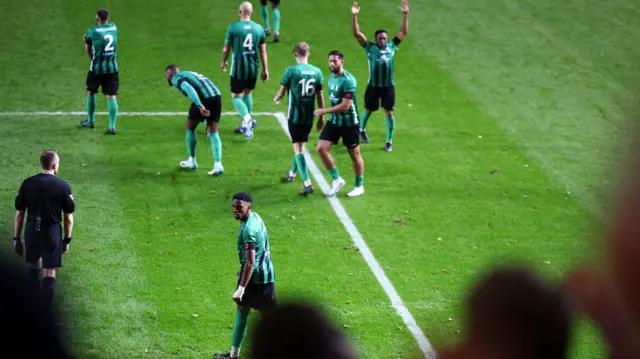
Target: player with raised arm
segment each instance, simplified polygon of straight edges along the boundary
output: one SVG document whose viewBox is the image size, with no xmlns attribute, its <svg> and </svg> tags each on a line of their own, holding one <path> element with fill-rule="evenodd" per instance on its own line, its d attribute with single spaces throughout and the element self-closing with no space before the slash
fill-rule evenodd
<svg viewBox="0 0 640 359">
<path fill-rule="evenodd" d="M 359 121 L 356 103 L 356 79 L 343 68 L 343 55 L 339 50 L 334 50 L 329 53 L 329 65 L 332 73 L 329 77 L 328 85 L 331 107 L 325 109 L 321 108 L 314 111 L 315 116 L 321 116 L 328 113 L 331 115 L 321 134 L 317 147 L 317 151 L 321 158 L 325 167 L 329 172 L 333 181 L 329 196 L 335 195 L 345 185 L 345 181 L 339 174 L 329 150 L 334 145 L 341 139 L 343 144 L 347 149 L 352 161 L 355 174 L 355 188 L 346 195 L 350 197 L 355 197 L 364 194 L 364 162 L 360 153 L 359 140 Z"/>
<path fill-rule="evenodd" d="M 274 38 L 273 42 L 275 43 L 279 42 L 280 18 L 281 20 L 279 8 L 280 0 L 268 0 L 272 6 L 272 12 L 274 27 Z M 264 23 L 265 33 L 267 37 L 271 34 L 269 22 L 269 15 L 268 11 L 267 0 L 260 0 L 261 6 L 261 14 Z"/>
<path fill-rule="evenodd" d="M 232 204 L 234 218 L 241 222 L 238 234 L 236 250 L 238 254 L 240 265 L 238 276 L 237 288 L 231 298 L 237 304 L 236 317 L 233 331 L 231 352 L 227 353 L 214 354 L 213 359 L 233 359 L 239 357 L 241 347 L 246 335 L 248 318 L 251 309 L 258 310 L 263 317 L 277 309 L 277 301 L 275 289 L 275 272 L 271 257 L 269 238 L 266 226 L 261 217 L 256 213 L 252 211 L 252 197 L 247 191 L 234 194 Z"/>
<path fill-rule="evenodd" d="M 297 64 L 287 68 L 283 76 L 280 89 L 274 98 L 274 103 L 278 104 L 280 99 L 284 97 L 288 90 L 288 126 L 295 153 L 291 167 L 286 178 L 288 182 L 293 182 L 297 171 L 299 171 L 304 182 L 304 188 L 300 191 L 300 195 L 308 195 L 314 191 L 310 179 L 304 153 L 304 147 L 313 126 L 315 105 L 314 97 L 317 101 L 318 108 L 323 108 L 324 99 L 322 91 L 323 75 L 320 69 L 307 63 L 310 55 L 308 43 L 302 42 L 296 45 L 293 51 Z M 317 123 L 317 131 L 321 130 L 324 124 L 324 119 L 321 115 Z"/>
<path fill-rule="evenodd" d="M 116 122 L 118 111 L 117 96 L 119 85 L 119 81 L 117 57 L 117 50 L 118 30 L 115 24 L 110 22 L 109 10 L 101 9 L 96 12 L 96 26 L 89 28 L 83 38 L 85 42 L 85 50 L 91 60 L 90 69 L 88 73 L 86 82 L 87 96 L 87 108 L 88 119 L 79 123 L 84 127 L 95 128 L 94 122 L 96 109 L 96 100 L 95 96 L 100 86 L 102 89 L 102 93 L 106 96 L 108 104 L 109 124 L 107 134 L 116 135 Z"/>
<path fill-rule="evenodd" d="M 383 29 L 375 31 L 375 43 L 368 40 L 360 30 L 357 18 L 360 8 L 356 1 L 352 7 L 352 21 L 353 33 L 366 52 L 369 65 L 369 79 L 365 94 L 365 110 L 361 116 L 360 135 L 363 143 L 370 143 L 366 130 L 366 126 L 371 113 L 377 111 L 381 103 L 385 111 L 387 134 L 384 150 L 388 152 L 392 152 L 392 139 L 395 127 L 395 120 L 393 112 L 395 101 L 394 57 L 399 45 L 406 35 L 408 30 L 408 15 L 409 9 L 408 0 L 403 0 L 400 8 L 404 15 L 400 30 L 390 43 L 388 40 L 387 32 Z"/>
<path fill-rule="evenodd" d="M 182 168 L 197 169 L 198 167 L 196 159 L 196 135 L 195 130 L 200 122 L 206 121 L 207 131 L 207 136 L 211 143 L 214 162 L 214 167 L 207 175 L 222 175 L 224 171 L 221 161 L 222 155 L 222 146 L 219 134 L 219 122 L 221 114 L 221 93 L 214 83 L 205 76 L 195 72 L 189 71 L 182 71 L 175 65 L 170 65 L 165 68 L 165 77 L 170 86 L 176 87 L 184 96 L 189 98 L 192 102 L 191 106 L 188 112 L 188 117 L 185 125 L 186 131 L 186 143 L 189 156 L 189 159 L 179 163 Z"/>
<path fill-rule="evenodd" d="M 236 133 L 244 133 L 246 141 L 252 139 L 257 122 L 251 116 L 253 104 L 252 93 L 256 85 L 260 60 L 262 64 L 262 70 L 261 77 L 264 82 L 269 79 L 265 34 L 263 27 L 252 21 L 253 8 L 250 2 L 242 2 L 239 9 L 240 21 L 231 24 L 227 30 L 223 49 L 221 69 L 227 72 L 227 62 L 231 49 L 233 52 L 230 73 L 230 84 L 232 95 L 232 101 L 242 120 L 241 125 L 236 129 Z"/>
</svg>

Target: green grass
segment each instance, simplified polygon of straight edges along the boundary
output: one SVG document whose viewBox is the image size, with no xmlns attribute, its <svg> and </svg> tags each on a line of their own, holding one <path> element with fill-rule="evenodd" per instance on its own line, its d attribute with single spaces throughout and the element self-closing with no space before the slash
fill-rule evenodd
<svg viewBox="0 0 640 359">
<path fill-rule="evenodd" d="M 593 241 L 599 230 L 619 138 L 638 75 L 638 8 L 629 0 L 607 2 L 496 1 L 457 2 L 413 0 L 409 30 L 396 58 L 397 102 L 394 153 L 383 153 L 384 118 L 376 112 L 367 125 L 373 143 L 364 147 L 366 195 L 341 201 L 424 333 L 436 345 L 460 340 L 464 317 L 461 304 L 472 281 L 493 265 L 514 261 L 525 262 L 555 280 L 577 262 L 594 254 Z M 230 198 L 235 191 L 250 190 L 269 229 L 281 298 L 304 296 L 319 300 L 366 358 L 420 357 L 416 344 L 327 202 L 320 193 L 302 199 L 296 194 L 301 184 L 281 184 L 279 179 L 290 164 L 293 152 L 275 117 L 260 117 L 255 139 L 249 143 L 232 133 L 240 119 L 227 115 L 220 121 L 225 177 L 209 179 L 205 173 L 213 160 L 202 127 L 198 132 L 198 172 L 178 171 L 177 164 L 186 157 L 183 117 L 119 117 L 117 137 L 103 136 L 107 118 L 99 116 L 96 130 L 77 129 L 78 117 L 0 117 L 3 156 L 0 161 L 1 236 L 11 237 L 12 202 L 21 180 L 38 171 L 37 155 L 44 146 L 58 149 L 62 158 L 60 176 L 71 183 L 77 203 L 75 240 L 60 272 L 56 298 L 66 321 L 66 337 L 74 353 L 87 358 L 201 358 L 229 348 L 234 315 L 233 294 L 237 267 L 235 240 L 238 225 L 230 212 Z M 107 6 L 119 27 L 120 111 L 187 111 L 189 101 L 167 86 L 162 71 L 169 62 L 208 75 L 224 92 L 223 111 L 234 111 L 228 93 L 228 77 L 218 69 L 225 27 L 235 19 L 237 3 L 193 0 L 162 8 L 154 2 L 113 0 L 108 2 L 40 1 L 6 7 L 0 17 L 1 74 L 6 85 L 0 88 L 0 111 L 83 111 L 85 98 L 84 82 L 89 65 L 80 40 L 98 7 Z M 358 78 L 359 104 L 367 82 L 365 55 L 350 33 L 349 3 L 335 0 L 321 3 L 282 2 L 282 43 L 268 46 L 271 81 L 257 84 L 254 111 L 275 112 L 287 107 L 270 103 L 284 69 L 292 63 L 291 49 L 297 41 L 311 43 L 311 62 L 328 71 L 325 56 L 335 47 L 345 53 L 345 67 Z M 381 26 L 393 35 L 401 19 L 395 2 L 377 0 L 362 4 L 361 27 L 368 37 Z M 602 340 L 588 322 L 576 325 L 572 358 L 603 358 Z M 350 187 L 353 183 L 348 156 L 342 147 L 333 149 L 338 166 Z M 98 111 L 106 111 L 106 100 L 98 96 Z"/>
</svg>

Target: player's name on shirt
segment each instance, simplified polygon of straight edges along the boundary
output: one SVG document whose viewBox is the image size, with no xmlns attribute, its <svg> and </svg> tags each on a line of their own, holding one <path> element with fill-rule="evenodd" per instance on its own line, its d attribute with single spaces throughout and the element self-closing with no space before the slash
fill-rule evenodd
<svg viewBox="0 0 640 359">
<path fill-rule="evenodd" d="M 94 30 L 94 31 L 99 32 L 116 31 L 116 27 L 115 26 L 111 26 L 107 28 L 97 27 Z"/>
</svg>

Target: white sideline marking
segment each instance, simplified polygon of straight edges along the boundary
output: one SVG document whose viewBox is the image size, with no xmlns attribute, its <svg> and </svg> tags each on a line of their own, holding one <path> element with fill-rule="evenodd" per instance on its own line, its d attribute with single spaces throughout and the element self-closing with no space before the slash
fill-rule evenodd
<svg viewBox="0 0 640 359">
<path fill-rule="evenodd" d="M 364 240 L 362 236 L 353 223 L 337 196 L 333 196 L 328 199 L 336 214 L 342 223 L 373 273 L 387 295 L 396 311 L 401 317 L 420 347 L 426 358 L 430 359 L 434 359 L 436 355 L 435 351 L 426 337 L 405 305 L 397 292 L 370 250 Z M 304 154 L 309 170 L 320 187 L 325 195 L 330 191 L 330 187 L 328 183 L 306 149 Z M 284 131 L 290 139 L 287 120 L 284 113 L 279 112 L 274 114 Z"/>
<path fill-rule="evenodd" d="M 333 196 L 328 199 L 334 211 L 351 237 L 356 246 L 381 286 L 389 298 L 393 306 L 417 342 L 426 359 L 436 359 L 436 352 L 405 305 L 397 292 L 370 250 L 341 203 L 337 197 Z M 306 149 L 304 155 L 310 171 L 316 182 L 325 194 L 331 190 L 329 185 L 309 153 Z M 86 112 L 0 112 L 0 117 L 19 116 L 87 116 Z M 117 116 L 186 116 L 187 112 L 119 112 Z M 257 112 L 253 115 L 262 116 L 275 116 L 286 134 L 290 138 L 286 116 L 281 112 Z M 237 115 L 237 112 L 225 112 L 221 115 Z M 108 112 L 96 112 L 96 115 L 108 115 Z"/>
</svg>

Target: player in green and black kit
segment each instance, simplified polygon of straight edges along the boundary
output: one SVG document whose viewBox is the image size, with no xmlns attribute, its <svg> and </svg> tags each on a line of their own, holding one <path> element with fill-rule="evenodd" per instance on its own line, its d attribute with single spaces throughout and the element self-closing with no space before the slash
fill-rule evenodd
<svg viewBox="0 0 640 359">
<path fill-rule="evenodd" d="M 304 154 L 304 147 L 314 122 L 315 99 L 317 99 L 318 108 L 323 108 L 324 101 L 322 92 L 323 76 L 320 69 L 308 64 L 309 50 L 308 44 L 301 42 L 296 45 L 293 51 L 297 64 L 287 68 L 281 82 L 281 87 L 274 99 L 274 103 L 278 104 L 287 91 L 289 92 L 288 127 L 294 150 L 295 155 L 286 179 L 289 182 L 293 182 L 298 169 L 304 182 L 304 187 L 300 194 L 305 195 L 312 193 L 313 191 Z M 324 119 L 321 115 L 317 124 L 317 131 L 321 130 L 324 124 Z"/>
<path fill-rule="evenodd" d="M 259 66 L 258 51 L 262 62 L 262 72 L 261 77 L 264 82 L 269 78 L 268 71 L 265 33 L 262 27 L 251 20 L 253 9 L 250 2 L 242 2 L 239 9 L 240 21 L 232 24 L 228 28 L 226 33 L 221 66 L 222 70 L 226 72 L 227 68 L 227 61 L 231 48 L 233 52 L 230 74 L 232 101 L 242 120 L 241 126 L 236 129 L 236 133 L 244 133 L 246 141 L 253 138 L 253 131 L 257 123 L 251 116 L 253 103 L 252 98 L 252 92 L 256 84 Z"/>
<path fill-rule="evenodd" d="M 97 10 L 96 17 L 96 26 L 89 28 L 83 38 L 85 42 L 85 50 L 91 59 L 91 63 L 86 82 L 87 94 L 87 106 L 88 120 L 80 122 L 80 126 L 94 128 L 94 121 L 96 109 L 96 100 L 95 96 L 101 86 L 102 92 L 106 96 L 108 104 L 109 121 L 108 134 L 116 135 L 116 120 L 118 112 L 118 106 L 116 98 L 119 86 L 119 82 L 117 56 L 117 47 L 118 31 L 116 25 L 110 22 L 109 12 L 105 9 Z"/>
<path fill-rule="evenodd" d="M 190 71 L 182 71 L 175 65 L 170 65 L 165 68 L 165 77 L 170 86 L 176 87 L 181 93 L 192 101 L 185 126 L 186 130 L 186 143 L 189 156 L 188 160 L 179 162 L 182 168 L 197 169 L 196 152 L 196 135 L 195 130 L 200 122 L 206 121 L 207 131 L 207 136 L 211 142 L 214 165 L 213 170 L 207 173 L 210 175 L 222 175 L 224 171 L 221 161 L 222 155 L 222 147 L 219 135 L 219 122 L 221 114 L 221 93 L 214 83 L 206 77 L 198 73 Z"/>
<path fill-rule="evenodd" d="M 359 145 L 359 121 L 356 103 L 356 79 L 343 68 L 343 55 L 340 51 L 334 50 L 329 53 L 329 65 L 332 73 L 329 77 L 328 85 L 331 107 L 326 109 L 316 109 L 313 115 L 320 116 L 327 113 L 331 115 L 321 134 L 317 147 L 317 151 L 322 159 L 324 165 L 329 172 L 333 180 L 329 196 L 333 196 L 345 185 L 345 181 L 341 178 L 329 151 L 332 145 L 337 144 L 342 137 L 342 143 L 347 149 L 352 161 L 355 174 L 355 188 L 346 195 L 350 197 L 361 196 L 364 192 L 364 162 L 361 155 Z"/>
<path fill-rule="evenodd" d="M 259 311 L 262 316 L 271 312 L 277 308 L 277 303 L 275 289 L 275 272 L 271 259 L 269 239 L 267 229 L 261 217 L 256 213 L 252 211 L 252 199 L 249 193 L 241 192 L 233 195 L 233 212 L 235 219 L 242 222 L 238 233 L 237 249 L 241 267 L 238 278 L 238 287 L 232 298 L 237 304 L 236 318 L 233 332 L 231 353 L 215 354 L 214 359 L 238 358 L 241 346 L 246 334 L 248 316 L 252 308 Z"/>
<path fill-rule="evenodd" d="M 404 14 L 400 30 L 391 42 L 388 42 L 387 31 L 379 30 L 375 32 L 375 43 L 367 40 L 364 34 L 360 31 L 357 18 L 360 9 L 357 2 L 353 3 L 352 12 L 353 18 L 352 23 L 354 35 L 365 49 L 369 64 L 369 79 L 367 88 L 365 92 L 365 110 L 361 117 L 360 133 L 363 143 L 370 143 L 366 131 L 366 126 L 371 113 L 377 111 L 381 103 L 385 111 L 387 132 L 385 152 L 392 152 L 392 141 L 395 125 L 395 119 L 393 113 L 395 101 L 394 58 L 398 46 L 407 34 L 408 28 L 408 15 L 409 9 L 408 0 L 402 0 L 401 10 Z"/>
</svg>

